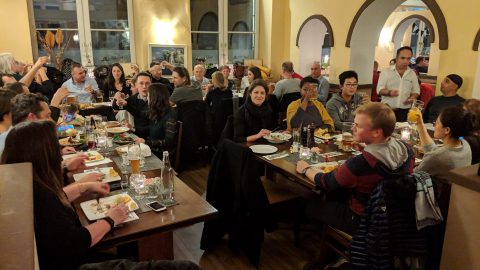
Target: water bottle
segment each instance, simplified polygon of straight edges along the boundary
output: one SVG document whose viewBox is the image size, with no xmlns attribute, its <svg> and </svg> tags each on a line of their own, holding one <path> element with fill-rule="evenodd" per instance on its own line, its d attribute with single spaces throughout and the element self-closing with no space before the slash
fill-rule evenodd
<svg viewBox="0 0 480 270">
<path fill-rule="evenodd" d="M 308 128 L 309 127 L 305 126 L 303 128 L 302 126 L 301 137 L 301 142 L 302 146 L 307 147 L 308 145 Z"/>
<path fill-rule="evenodd" d="M 174 172 L 169 160 L 169 155 L 168 151 L 164 151 L 163 154 L 163 166 L 161 174 L 161 185 L 160 190 L 162 201 L 164 205 L 168 206 L 176 204 L 176 202 L 174 198 Z"/>
</svg>

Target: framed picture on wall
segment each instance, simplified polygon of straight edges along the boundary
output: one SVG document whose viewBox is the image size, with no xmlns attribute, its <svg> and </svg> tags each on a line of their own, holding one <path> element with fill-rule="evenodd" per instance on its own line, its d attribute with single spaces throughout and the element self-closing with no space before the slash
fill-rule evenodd
<svg viewBox="0 0 480 270">
<path fill-rule="evenodd" d="M 159 62 L 166 61 L 176 66 L 180 66 L 187 67 L 186 59 L 187 59 L 187 45 L 171 45 L 153 44 L 149 44 L 148 57 L 148 65 L 153 61 L 157 61 Z M 171 71 L 168 69 L 163 69 L 162 71 L 163 75 L 171 75 Z"/>
</svg>

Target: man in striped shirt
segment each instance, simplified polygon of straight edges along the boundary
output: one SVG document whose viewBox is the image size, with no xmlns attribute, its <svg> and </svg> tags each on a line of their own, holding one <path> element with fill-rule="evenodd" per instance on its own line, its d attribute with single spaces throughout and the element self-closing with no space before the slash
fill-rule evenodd
<svg viewBox="0 0 480 270">
<path fill-rule="evenodd" d="M 392 109 L 385 104 L 379 103 L 368 103 L 357 109 L 352 129 L 354 140 L 358 143 L 364 143 L 365 147 L 361 150 L 361 154 L 349 159 L 336 170 L 325 174 L 318 170 L 310 167 L 305 161 L 298 161 L 297 166 L 297 172 L 304 174 L 320 189 L 326 192 L 326 201 L 319 196 L 308 203 L 306 211 L 307 215 L 314 224 L 327 224 L 351 234 L 356 230 L 360 216 L 365 212 L 365 207 L 375 186 L 383 179 L 394 179 L 413 172 L 414 160 L 413 152 L 408 145 L 390 136 L 395 129 L 395 115 Z"/>
</svg>

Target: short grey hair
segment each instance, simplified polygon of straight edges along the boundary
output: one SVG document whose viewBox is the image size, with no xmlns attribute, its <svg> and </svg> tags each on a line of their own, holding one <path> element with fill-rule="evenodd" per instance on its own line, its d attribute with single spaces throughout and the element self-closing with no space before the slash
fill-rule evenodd
<svg viewBox="0 0 480 270">
<path fill-rule="evenodd" d="M 284 72 L 293 73 L 293 63 L 291 61 L 287 61 L 282 63 L 282 71 Z"/>
</svg>

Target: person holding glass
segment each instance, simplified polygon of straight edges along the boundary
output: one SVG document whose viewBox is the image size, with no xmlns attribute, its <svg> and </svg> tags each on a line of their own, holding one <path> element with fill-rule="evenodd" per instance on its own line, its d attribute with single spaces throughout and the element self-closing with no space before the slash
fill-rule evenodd
<svg viewBox="0 0 480 270">
<path fill-rule="evenodd" d="M 424 171 L 435 177 L 443 179 L 447 179 L 448 173 L 451 169 L 468 166 L 471 164 L 472 154 L 470 146 L 462 137 L 470 135 L 474 128 L 475 122 L 475 116 L 471 113 L 463 109 L 462 106 L 454 106 L 443 109 L 434 124 L 434 139 L 443 139 L 443 146 L 436 145 L 428 133 L 423 120 L 422 114 L 417 111 L 417 128 L 421 145 L 425 153 L 421 162 L 415 169 L 415 171 Z"/>
<path fill-rule="evenodd" d="M 268 86 L 263 80 L 254 80 L 248 89 L 248 96 L 245 101 L 245 102 L 234 115 L 234 141 L 239 142 L 253 142 L 269 134 L 274 126 L 274 118 L 270 107 L 266 99 L 267 98 Z"/>
<path fill-rule="evenodd" d="M 148 89 L 149 97 L 148 109 L 149 125 L 149 133 L 147 137 L 134 139 L 136 143 L 144 143 L 148 145 L 156 156 L 161 156 L 165 150 L 171 153 L 175 146 L 175 141 L 177 129 L 176 126 L 177 117 L 176 110 L 170 105 L 170 95 L 168 89 L 168 87 L 163 84 L 155 83 L 150 85 Z"/>
<path fill-rule="evenodd" d="M 98 94 L 99 90 L 97 83 L 94 78 L 91 78 L 87 76 L 85 68 L 81 64 L 75 63 L 71 65 L 71 70 L 72 78 L 64 82 L 61 86 L 67 88 L 70 96 L 75 96 L 78 103 L 91 103 L 95 102 L 95 96 Z"/>
<path fill-rule="evenodd" d="M 132 93 L 130 89 L 130 85 L 127 84 L 123 68 L 119 63 L 114 63 L 111 67 L 111 71 L 110 71 L 106 80 L 102 88 L 104 93 L 104 100 L 106 101 L 108 100 L 113 101 L 115 95 L 118 91 L 123 94 L 125 99 L 132 95 Z"/>
<path fill-rule="evenodd" d="M 299 128 L 303 123 L 308 124 L 313 123 L 317 129 L 318 128 L 334 130 L 334 122 L 321 102 L 317 100 L 317 89 L 318 81 L 311 77 L 305 77 L 300 81 L 301 94 L 301 98 L 291 103 L 290 104 L 287 109 L 287 128 L 290 132 L 294 128 Z"/>
<path fill-rule="evenodd" d="M 33 182 L 35 233 L 40 269 L 78 269 L 79 265 L 89 262 L 94 258 L 102 258 L 104 257 L 91 249 L 116 225 L 124 221 L 128 216 L 128 209 L 123 203 L 106 211 L 106 217 L 84 227 L 80 222 L 74 208 L 71 203 L 86 195 L 104 196 L 109 193 L 109 185 L 101 182 L 101 175 L 92 173 L 83 178 L 81 182 L 64 186 L 64 173 L 62 167 L 62 159 L 58 142 L 56 135 L 54 122 L 47 120 L 24 122 L 15 125 L 7 136 L 5 148 L 0 160 L 0 164 L 11 164 L 25 162 L 32 163 L 33 173 Z M 66 169 L 75 170 L 67 165 Z"/>
<path fill-rule="evenodd" d="M 347 71 L 343 72 L 339 75 L 340 89 L 340 93 L 333 94 L 332 98 L 327 102 L 326 107 L 328 113 L 334 121 L 334 125 L 336 129 L 342 131 L 346 128 L 345 123 L 349 123 L 353 122 L 354 118 L 354 114 L 355 110 L 363 104 L 370 101 L 368 95 L 362 95 L 359 93 L 357 93 L 358 81 L 358 76 L 356 72 L 352 70 Z"/>
</svg>

